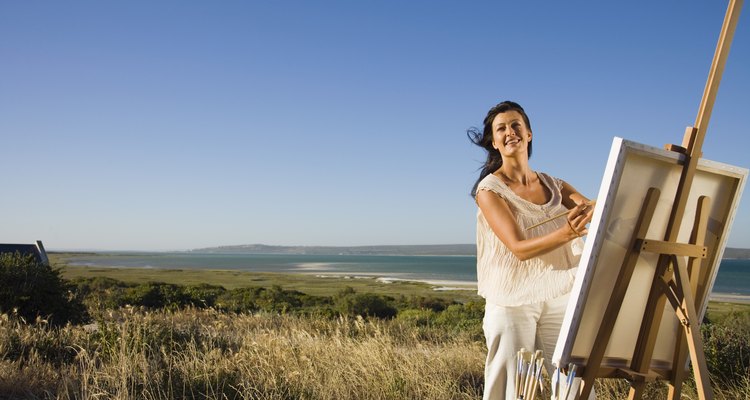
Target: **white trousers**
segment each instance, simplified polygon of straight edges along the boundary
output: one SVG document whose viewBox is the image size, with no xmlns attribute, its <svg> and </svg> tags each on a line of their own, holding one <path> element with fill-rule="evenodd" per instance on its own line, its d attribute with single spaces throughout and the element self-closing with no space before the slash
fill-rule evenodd
<svg viewBox="0 0 750 400">
<path fill-rule="evenodd" d="M 550 361 L 553 355 L 567 305 L 569 295 L 566 295 L 539 303 L 517 306 L 502 306 L 486 303 L 483 325 L 488 351 L 485 368 L 484 400 L 516 400 L 515 386 L 516 362 L 517 353 L 522 347 L 529 351 L 542 350 L 544 354 L 544 362 L 548 375 L 555 378 Z M 572 387 L 577 388 L 581 381 L 577 378 Z M 589 400 L 595 400 L 593 390 Z M 561 380 L 566 380 L 561 373 Z M 574 398 L 572 392 L 570 398 Z"/>
</svg>

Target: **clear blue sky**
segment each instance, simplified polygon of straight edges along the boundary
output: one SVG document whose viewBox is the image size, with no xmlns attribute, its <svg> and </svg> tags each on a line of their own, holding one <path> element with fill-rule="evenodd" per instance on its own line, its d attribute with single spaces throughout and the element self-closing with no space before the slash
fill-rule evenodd
<svg viewBox="0 0 750 400">
<path fill-rule="evenodd" d="M 505 98 L 520 102 L 530 115 L 535 136 L 532 167 L 563 178 L 591 197 L 596 197 L 613 136 L 656 146 L 680 142 L 685 126 L 693 125 L 726 8 L 725 1 L 531 2 L 473 1 L 345 1 L 121 1 L 7 1 L 0 3 L 0 169 L 3 173 L 0 201 L 0 242 L 31 242 L 40 238 L 51 249 L 176 250 L 228 244 L 335 245 L 473 243 L 475 234 L 475 206 L 468 194 L 484 154 L 466 139 L 465 129 L 479 125 L 488 108 Z M 750 10 L 740 20 L 704 147 L 704 157 L 744 167 L 750 166 Z M 750 199 L 745 194 L 728 245 L 750 248 Z"/>
</svg>

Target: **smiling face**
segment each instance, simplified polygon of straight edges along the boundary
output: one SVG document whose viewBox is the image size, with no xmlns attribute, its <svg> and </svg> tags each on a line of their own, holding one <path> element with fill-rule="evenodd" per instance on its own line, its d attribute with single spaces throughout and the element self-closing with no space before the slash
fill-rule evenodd
<svg viewBox="0 0 750 400">
<path fill-rule="evenodd" d="M 492 121 L 493 143 L 493 147 L 499 151 L 502 156 L 511 156 L 526 153 L 528 157 L 528 146 L 531 140 L 532 133 L 525 124 L 523 117 L 520 113 L 514 110 L 509 111 L 497 114 Z"/>
</svg>

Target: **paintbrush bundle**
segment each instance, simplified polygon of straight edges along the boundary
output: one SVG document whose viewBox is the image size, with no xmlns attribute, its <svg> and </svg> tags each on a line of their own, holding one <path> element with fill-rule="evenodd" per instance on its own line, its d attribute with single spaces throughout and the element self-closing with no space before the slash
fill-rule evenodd
<svg viewBox="0 0 750 400">
<path fill-rule="evenodd" d="M 534 352 L 521 348 L 517 353 L 517 359 L 515 379 L 515 391 L 517 400 L 535 400 L 538 390 L 541 394 L 541 399 L 545 398 L 544 388 L 542 380 L 542 370 L 544 367 L 544 359 L 542 350 L 537 350 Z M 570 363 L 567 369 L 567 375 L 562 375 L 562 380 L 560 367 L 555 370 L 556 377 L 552 381 L 554 386 L 551 395 L 551 400 L 567 400 L 571 394 L 574 380 L 576 378 L 577 368 L 576 364 Z"/>
<path fill-rule="evenodd" d="M 566 377 L 564 383 L 560 377 L 560 368 L 556 368 L 555 375 L 556 373 L 556 378 L 554 383 L 555 387 L 553 390 L 552 400 L 567 400 L 570 395 L 574 380 L 576 376 L 577 368 L 576 364 L 570 363 L 568 366 L 568 373 Z"/>
<path fill-rule="evenodd" d="M 517 352 L 517 359 L 515 381 L 516 400 L 531 400 L 535 399 L 536 393 L 538 388 L 542 390 L 543 386 L 541 385 L 542 371 L 544 363 L 543 352 L 539 350 L 532 352 L 523 348 Z"/>
</svg>

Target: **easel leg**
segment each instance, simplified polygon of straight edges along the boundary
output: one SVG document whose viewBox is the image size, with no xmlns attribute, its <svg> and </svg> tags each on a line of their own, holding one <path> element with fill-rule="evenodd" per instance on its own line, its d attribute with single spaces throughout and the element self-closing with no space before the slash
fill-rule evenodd
<svg viewBox="0 0 750 400">
<path fill-rule="evenodd" d="M 669 382 L 668 400 L 679 400 L 681 396 L 682 383 L 686 377 L 688 372 L 685 367 L 689 353 L 688 346 L 685 336 L 685 329 L 676 332 L 676 343 L 675 354 L 673 358 L 673 375 Z M 701 196 L 698 201 L 693 231 L 691 235 L 690 243 L 695 244 L 704 244 L 706 238 L 710 205 L 710 198 L 705 196 Z M 687 272 L 689 277 L 691 292 L 695 297 L 694 308 L 702 304 L 703 296 L 702 291 L 697 291 L 701 288 L 707 272 L 701 269 L 701 263 L 700 259 L 694 258 L 689 258 Z M 700 324 L 700 321 L 695 320 L 693 324 Z"/>
<path fill-rule="evenodd" d="M 679 329 L 675 334 L 676 344 L 672 367 L 672 375 L 668 383 L 668 400 L 680 400 L 681 396 L 682 385 L 687 374 L 686 367 L 688 352 L 688 348 L 684 329 Z M 690 320 L 684 311 L 682 301 L 684 295 L 681 289 L 672 279 L 668 285 L 671 289 L 667 296 L 676 313 L 676 317 L 681 321 Z M 673 255 L 672 260 L 673 267 L 677 270 L 677 257 Z"/>
<path fill-rule="evenodd" d="M 677 334 L 679 341 L 678 349 L 677 351 L 679 355 L 674 358 L 673 369 L 674 369 L 672 378 L 668 383 L 668 393 L 667 400 L 680 400 L 681 396 L 682 385 L 687 375 L 687 371 L 681 366 L 684 366 L 686 362 L 686 358 L 688 350 L 686 340 L 681 329 Z"/>
<path fill-rule="evenodd" d="M 631 400 L 637 400 L 641 399 L 644 392 L 645 386 L 645 382 L 638 381 L 640 382 L 635 382 L 631 383 L 631 387 L 629 391 L 629 394 L 628 399 Z"/>
<path fill-rule="evenodd" d="M 683 328 L 685 332 L 688 346 L 690 350 L 690 355 L 696 380 L 697 389 L 700 400 L 709 400 L 713 399 L 713 395 L 706 363 L 699 323 L 695 309 L 695 301 L 693 297 L 692 291 L 689 285 L 687 268 L 684 264 L 677 262 L 675 273 L 677 284 L 682 287 L 684 295 L 682 306 L 687 313 L 688 317 L 688 322 L 683 324 Z"/>
</svg>

